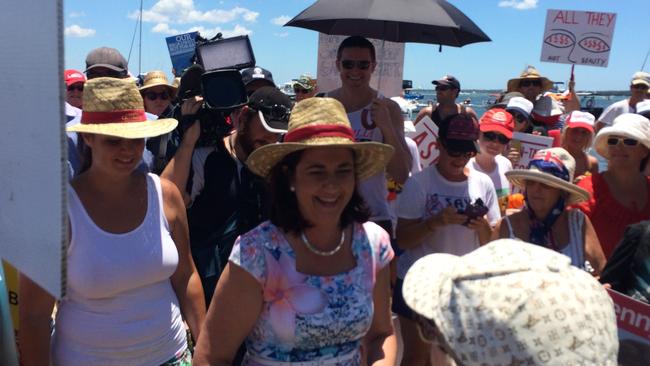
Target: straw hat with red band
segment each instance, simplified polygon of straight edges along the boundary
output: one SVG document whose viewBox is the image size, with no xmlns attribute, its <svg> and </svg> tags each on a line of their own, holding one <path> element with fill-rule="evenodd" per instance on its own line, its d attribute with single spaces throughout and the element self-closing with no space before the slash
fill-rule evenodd
<svg viewBox="0 0 650 366">
<path fill-rule="evenodd" d="M 169 119 L 147 120 L 143 105 L 143 101 L 135 82 L 129 79 L 122 79 L 101 77 L 86 82 L 83 95 L 84 105 L 80 123 L 67 128 L 67 132 L 75 132 L 97 134 L 130 139 L 148 138 L 165 134 L 175 129 L 178 123 L 176 119 Z"/>
<path fill-rule="evenodd" d="M 363 179 L 383 171 L 394 151 L 393 146 L 375 142 L 355 142 L 355 137 L 343 105 L 335 99 L 329 98 L 310 98 L 297 103 L 294 107 L 289 120 L 288 131 L 284 138 L 285 142 L 263 146 L 255 150 L 249 157 L 246 163 L 250 170 L 259 176 L 266 177 L 274 166 L 290 153 L 313 147 L 347 147 L 354 151 L 356 178 Z"/>
</svg>

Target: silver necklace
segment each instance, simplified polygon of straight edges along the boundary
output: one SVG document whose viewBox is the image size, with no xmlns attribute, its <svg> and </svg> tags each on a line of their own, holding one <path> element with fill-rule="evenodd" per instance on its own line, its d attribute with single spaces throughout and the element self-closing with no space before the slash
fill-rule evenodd
<svg viewBox="0 0 650 366">
<path fill-rule="evenodd" d="M 345 230 L 342 230 L 340 241 L 338 245 L 333 249 L 329 251 L 322 251 L 316 248 L 310 243 L 305 234 L 304 231 L 301 231 L 301 239 L 304 243 L 308 250 L 317 255 L 322 256 L 331 256 L 337 253 L 342 247 L 344 243 L 345 239 Z"/>
</svg>

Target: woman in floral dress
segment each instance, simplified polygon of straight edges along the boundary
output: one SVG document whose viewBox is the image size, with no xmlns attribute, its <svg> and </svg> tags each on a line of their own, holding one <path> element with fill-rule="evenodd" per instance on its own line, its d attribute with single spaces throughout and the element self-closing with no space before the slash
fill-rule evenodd
<svg viewBox="0 0 650 366">
<path fill-rule="evenodd" d="M 383 170 L 392 153 L 391 146 L 373 142 L 356 143 L 343 106 L 332 98 L 310 98 L 297 104 L 293 109 L 284 143 L 258 148 L 246 162 L 253 172 L 267 178 L 271 184 L 272 200 L 270 220 L 238 238 L 230 257 L 230 261 L 219 282 L 196 351 L 194 365 L 230 365 L 240 343 L 246 340 L 247 352 L 244 361 L 245 366 L 320 365 L 342 366 L 366 364 L 377 365 L 395 365 L 397 348 L 390 312 L 389 263 L 393 256 L 388 234 L 374 223 L 367 222 L 368 214 L 356 188 L 357 182 Z"/>
</svg>

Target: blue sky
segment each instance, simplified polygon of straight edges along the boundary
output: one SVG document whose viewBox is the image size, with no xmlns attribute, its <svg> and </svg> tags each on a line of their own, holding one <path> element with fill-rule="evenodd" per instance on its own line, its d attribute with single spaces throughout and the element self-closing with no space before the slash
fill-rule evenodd
<svg viewBox="0 0 650 366">
<path fill-rule="evenodd" d="M 475 88 L 504 89 L 508 79 L 516 76 L 529 64 L 535 65 L 542 74 L 554 80 L 568 80 L 570 65 L 540 62 L 541 46 L 547 9 L 559 9 L 610 12 L 618 13 L 608 68 L 576 66 L 577 90 L 627 89 L 632 73 L 640 70 L 650 46 L 650 30 L 647 16 L 650 12 L 650 0 L 463 0 L 452 0 L 451 2 L 468 16 L 491 38 L 493 42 L 473 44 L 461 48 L 443 47 L 441 54 L 435 45 L 406 44 L 404 78 L 413 80 L 415 87 L 431 88 L 431 81 L 445 74 L 455 75 L 466 89 Z M 171 64 L 164 37 L 197 29 L 205 36 L 212 36 L 219 30 L 226 36 L 248 34 L 251 39 L 257 63 L 272 71 L 276 84 L 281 84 L 303 73 L 316 74 L 317 32 L 281 25 L 314 2 L 313 0 L 145 0 L 143 5 L 142 50 L 142 72 L 159 69 L 171 74 Z M 139 8 L 139 0 L 90 1 L 68 0 L 64 2 L 65 44 L 65 67 L 83 70 L 86 53 L 95 47 L 108 46 L 118 48 L 127 58 Z M 130 60 L 130 70 L 135 74 L 138 70 L 138 37 L 136 37 Z M 650 60 L 644 70 L 650 71 Z"/>
</svg>

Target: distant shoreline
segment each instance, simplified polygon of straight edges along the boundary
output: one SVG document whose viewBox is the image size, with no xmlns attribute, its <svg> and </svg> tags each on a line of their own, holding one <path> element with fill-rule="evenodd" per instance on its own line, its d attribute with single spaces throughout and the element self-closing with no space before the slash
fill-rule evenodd
<svg viewBox="0 0 650 366">
<path fill-rule="evenodd" d="M 576 93 L 590 93 L 599 95 L 620 96 L 630 96 L 630 90 L 577 90 Z M 467 93 L 473 92 L 478 93 L 497 94 L 505 91 L 504 90 L 494 89 L 463 89 L 462 92 Z M 435 89 L 421 89 L 413 88 L 412 91 L 430 91 L 435 93 Z"/>
</svg>

